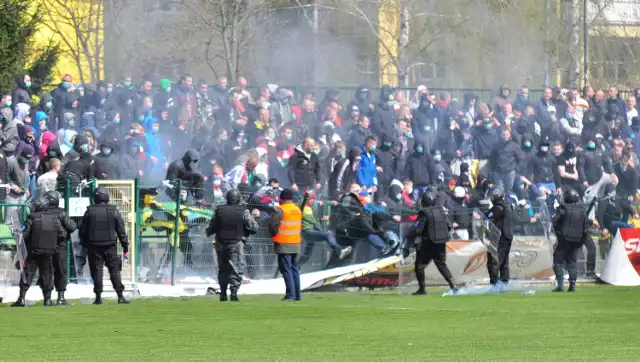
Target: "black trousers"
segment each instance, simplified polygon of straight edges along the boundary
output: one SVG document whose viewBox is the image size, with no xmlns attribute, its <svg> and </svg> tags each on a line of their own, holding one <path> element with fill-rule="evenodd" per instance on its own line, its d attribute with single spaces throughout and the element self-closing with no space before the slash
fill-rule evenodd
<svg viewBox="0 0 640 362">
<path fill-rule="evenodd" d="M 23 271 L 19 284 L 20 291 L 25 292 L 29 289 L 37 271 L 40 273 L 40 286 L 44 293 L 49 292 L 53 289 L 51 285 L 52 279 L 52 274 L 51 276 L 52 269 L 51 265 L 52 261 L 52 254 L 38 254 L 30 252 L 27 257 L 24 264 Z"/>
<path fill-rule="evenodd" d="M 236 294 L 242 283 L 242 279 L 245 265 L 244 254 L 244 242 L 238 241 L 235 243 L 224 243 L 216 242 L 215 246 L 218 265 L 218 280 L 222 293 L 226 293 L 228 286 L 232 294 Z"/>
<path fill-rule="evenodd" d="M 431 261 L 433 261 L 441 275 L 450 285 L 453 289 L 453 280 L 452 275 L 446 264 L 446 243 L 439 243 L 439 244 L 423 241 L 417 251 L 414 269 L 419 288 L 424 289 L 426 282 L 425 269 Z"/>
<path fill-rule="evenodd" d="M 557 280 L 564 280 L 564 274 L 565 264 L 568 271 L 570 281 L 576 281 L 577 277 L 577 258 L 578 252 L 582 247 L 582 243 L 569 243 L 559 239 L 554 252 L 553 258 L 554 266 L 554 270 Z"/>
<path fill-rule="evenodd" d="M 505 283 L 509 281 L 509 257 L 512 241 L 501 237 L 498 244 L 497 254 L 498 258 L 497 260 L 491 253 L 487 253 L 487 267 L 490 279 L 490 283 L 493 285 L 499 280 Z"/>
<path fill-rule="evenodd" d="M 116 292 L 120 292 L 124 291 L 124 286 L 121 279 L 121 272 L 122 264 L 118 254 L 117 253 L 117 248 L 115 245 L 104 247 L 90 246 L 88 250 L 89 267 L 94 286 L 94 293 L 103 293 L 103 269 L 106 264 L 113 287 Z"/>
<path fill-rule="evenodd" d="M 594 273 L 595 271 L 597 256 L 597 249 L 594 241 L 591 236 L 586 236 L 584 239 L 584 244 L 587 250 L 586 261 L 586 273 Z"/>
<path fill-rule="evenodd" d="M 52 259 L 53 275 L 55 288 L 57 292 L 62 292 L 66 291 L 68 275 L 68 266 L 67 243 L 62 243 L 64 244 L 60 244 L 58 248 L 54 254 Z"/>
</svg>

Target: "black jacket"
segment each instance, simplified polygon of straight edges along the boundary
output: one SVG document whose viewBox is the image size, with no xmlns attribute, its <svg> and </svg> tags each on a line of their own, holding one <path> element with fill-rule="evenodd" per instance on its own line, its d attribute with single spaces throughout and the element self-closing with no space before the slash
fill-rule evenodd
<svg viewBox="0 0 640 362">
<path fill-rule="evenodd" d="M 383 86 L 380 92 L 380 99 L 378 104 L 373 111 L 373 117 L 371 120 L 371 125 L 372 131 L 375 135 L 380 136 L 384 134 L 392 134 L 394 125 L 397 117 L 394 107 L 388 104 L 390 100 L 393 101 L 393 89 L 388 86 Z"/>
<path fill-rule="evenodd" d="M 322 180 L 321 169 L 318 156 L 314 154 L 307 154 L 303 151 L 301 146 L 297 146 L 294 153 L 295 154 L 290 157 L 288 167 L 288 178 L 292 185 L 294 184 L 300 187 L 313 187 Z"/>
<path fill-rule="evenodd" d="M 389 186 L 394 178 L 399 178 L 397 167 L 397 156 L 392 144 L 396 142 L 391 136 L 383 135 L 380 143 L 380 147 L 376 154 L 376 162 L 377 166 L 382 168 L 383 172 L 378 172 L 378 186 L 387 187 Z"/>
<path fill-rule="evenodd" d="M 492 152 L 491 165 L 492 172 L 493 171 L 501 173 L 506 173 L 513 170 L 516 170 L 521 163 L 522 156 L 520 147 L 515 143 L 511 141 L 505 142 L 503 140 L 502 144 L 498 143 Z"/>
<path fill-rule="evenodd" d="M 118 210 L 114 205 L 110 205 L 105 203 L 94 204 L 89 206 L 82 219 L 79 231 L 79 235 L 81 243 L 84 247 L 103 247 L 116 246 L 118 239 L 124 252 L 127 253 L 129 244 L 124 220 Z M 106 225 L 100 223 L 108 222 L 114 229 L 105 229 Z M 102 225 L 104 228 L 98 228 L 97 225 Z"/>
<path fill-rule="evenodd" d="M 426 150 L 421 153 L 415 151 L 419 146 L 424 146 L 420 143 L 415 143 L 414 148 L 415 152 L 411 154 L 406 163 L 405 176 L 413 181 L 415 186 L 426 186 L 432 184 L 431 176 L 433 172 L 433 161 L 430 155 L 426 151 Z"/>
</svg>

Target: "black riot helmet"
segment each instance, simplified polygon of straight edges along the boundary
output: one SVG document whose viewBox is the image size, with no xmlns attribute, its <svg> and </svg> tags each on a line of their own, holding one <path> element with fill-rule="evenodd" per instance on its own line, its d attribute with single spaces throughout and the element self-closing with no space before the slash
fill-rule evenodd
<svg viewBox="0 0 640 362">
<path fill-rule="evenodd" d="M 241 192 L 236 189 L 232 189 L 227 192 L 226 196 L 227 204 L 231 205 L 235 205 L 240 203 L 241 201 Z"/>
<path fill-rule="evenodd" d="M 59 205 L 60 195 L 57 191 L 53 190 L 52 190 L 45 193 L 44 198 L 46 202 L 42 207 L 50 206 L 53 207 L 58 207 Z"/>
<path fill-rule="evenodd" d="M 95 204 L 108 203 L 109 201 L 109 193 L 106 187 L 98 187 L 95 191 L 93 195 L 93 199 Z"/>
<path fill-rule="evenodd" d="M 564 196 L 563 194 L 565 204 L 573 204 L 578 202 L 580 197 L 577 191 L 572 188 L 568 188 L 562 191 L 564 191 Z"/>
<path fill-rule="evenodd" d="M 422 195 L 421 199 L 421 203 L 423 207 L 428 207 L 435 206 L 436 204 L 437 196 L 434 192 L 428 191 Z"/>
<path fill-rule="evenodd" d="M 504 200 L 505 199 L 505 195 L 502 189 L 500 188 L 494 188 L 490 191 L 489 196 L 489 198 L 492 203 L 496 203 Z"/>
</svg>

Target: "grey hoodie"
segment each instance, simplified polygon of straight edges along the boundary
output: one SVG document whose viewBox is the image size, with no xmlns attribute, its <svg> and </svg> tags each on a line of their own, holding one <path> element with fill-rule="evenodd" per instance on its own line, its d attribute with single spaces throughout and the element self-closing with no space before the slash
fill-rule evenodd
<svg viewBox="0 0 640 362">
<path fill-rule="evenodd" d="M 4 108 L 0 111 L 5 118 L 1 121 L 2 127 L 0 130 L 0 149 L 4 154 L 5 157 L 9 157 L 14 153 L 19 141 L 19 137 L 17 128 L 16 123 L 13 119 L 13 113 L 9 108 Z"/>
</svg>

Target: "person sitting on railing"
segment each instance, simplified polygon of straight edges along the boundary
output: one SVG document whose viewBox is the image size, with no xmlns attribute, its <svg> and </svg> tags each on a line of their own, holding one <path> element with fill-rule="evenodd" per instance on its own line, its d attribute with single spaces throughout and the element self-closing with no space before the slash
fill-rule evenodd
<svg viewBox="0 0 640 362">
<path fill-rule="evenodd" d="M 316 194 L 310 191 L 307 204 L 303 210 L 302 227 L 302 235 L 304 244 L 305 244 L 303 252 L 299 260 L 299 265 L 304 265 L 311 258 L 316 242 L 321 241 L 325 241 L 340 260 L 342 260 L 351 253 L 353 247 L 349 246 L 342 248 L 337 242 L 333 234 L 329 231 L 324 231 L 316 217 L 314 216 L 313 207 Z M 323 221 L 328 220 L 328 216 L 323 217 Z M 322 205 L 321 201 L 315 203 L 316 204 Z"/>
<path fill-rule="evenodd" d="M 201 194 L 204 181 L 204 176 L 198 173 L 196 169 L 199 159 L 199 153 L 192 149 L 188 149 L 181 159 L 173 161 L 168 167 L 165 179 L 166 181 L 173 182 L 179 180 L 187 183 L 186 187 L 192 188 L 192 191 L 200 191 Z M 176 187 L 170 187 L 166 189 L 167 194 L 172 200 L 176 200 L 178 196 Z M 194 198 L 201 199 L 201 197 L 197 197 L 194 193 Z"/>
</svg>

